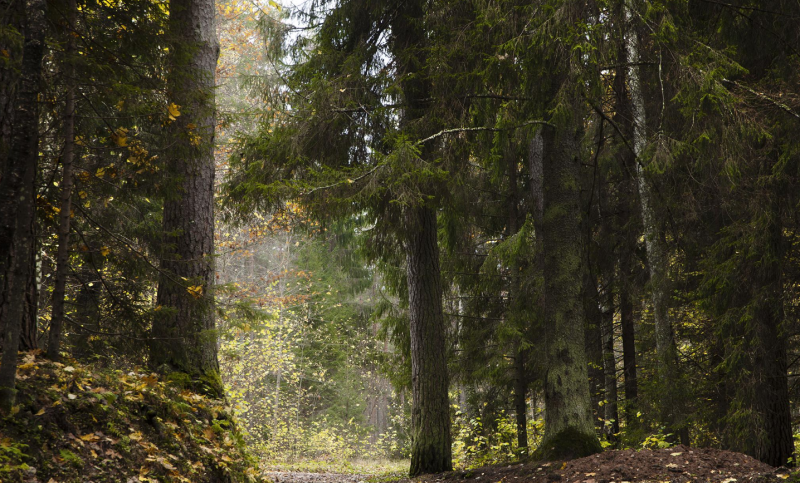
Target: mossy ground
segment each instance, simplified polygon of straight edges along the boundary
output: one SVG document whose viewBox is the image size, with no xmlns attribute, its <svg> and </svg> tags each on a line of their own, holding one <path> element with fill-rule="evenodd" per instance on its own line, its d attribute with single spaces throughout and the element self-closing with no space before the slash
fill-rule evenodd
<svg viewBox="0 0 800 483">
<path fill-rule="evenodd" d="M 157 482 L 230 482 L 261 481 L 253 459 L 248 454 L 224 401 L 208 398 L 143 371 L 123 372 L 81 365 L 73 361 L 53 364 L 33 352 L 22 355 L 17 374 L 18 393 L 17 401 L 10 414 L 0 418 L 0 481 L 7 482 Z"/>
</svg>

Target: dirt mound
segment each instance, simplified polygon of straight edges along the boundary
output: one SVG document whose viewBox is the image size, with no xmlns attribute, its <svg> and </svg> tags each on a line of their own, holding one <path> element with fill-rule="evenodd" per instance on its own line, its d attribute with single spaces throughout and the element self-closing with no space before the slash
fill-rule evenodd
<svg viewBox="0 0 800 483">
<path fill-rule="evenodd" d="M 437 475 L 428 475 L 418 478 L 419 482 L 452 482 L 474 481 L 480 483 L 521 483 L 525 482 L 548 483 L 570 483 L 575 482 L 590 483 L 661 482 L 709 482 L 732 483 L 755 482 L 781 482 L 789 476 L 788 470 L 774 468 L 743 454 L 721 450 L 678 447 L 655 450 L 629 450 L 609 451 L 588 457 L 565 462 L 556 462 L 540 464 L 534 463 L 486 467 L 465 471 L 458 471 Z"/>
</svg>

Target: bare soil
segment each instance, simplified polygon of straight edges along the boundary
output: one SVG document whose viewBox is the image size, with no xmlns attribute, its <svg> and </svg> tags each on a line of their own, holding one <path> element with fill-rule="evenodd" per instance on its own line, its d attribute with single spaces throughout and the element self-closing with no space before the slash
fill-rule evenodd
<svg viewBox="0 0 800 483">
<path fill-rule="evenodd" d="M 789 470 L 769 466 L 741 453 L 712 449 L 704 449 L 679 446 L 656 450 L 629 450 L 607 451 L 600 454 L 565 462 L 533 463 L 485 467 L 467 471 L 457 471 L 436 475 L 427 475 L 414 479 L 420 483 L 424 482 L 527 483 L 570 483 L 575 482 L 590 483 L 661 482 L 718 482 L 722 483 L 765 482 L 780 482 L 789 477 Z"/>
<path fill-rule="evenodd" d="M 655 450 L 626 450 L 610 451 L 580 459 L 547 463 L 530 463 L 490 466 L 473 469 L 421 476 L 413 479 L 403 478 L 393 483 L 600 483 L 666 482 L 675 483 L 698 482 L 731 483 L 757 482 L 764 483 L 781 483 L 789 477 L 789 470 L 785 468 L 774 468 L 743 454 L 724 450 L 677 447 Z M 382 479 L 367 475 L 360 475 L 328 473 L 271 472 L 264 475 L 276 483 L 369 483 Z"/>
</svg>

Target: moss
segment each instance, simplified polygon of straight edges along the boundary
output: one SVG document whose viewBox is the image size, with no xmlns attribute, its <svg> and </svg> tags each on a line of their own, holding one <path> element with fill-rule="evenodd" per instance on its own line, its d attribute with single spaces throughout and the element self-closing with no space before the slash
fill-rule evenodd
<svg viewBox="0 0 800 483">
<path fill-rule="evenodd" d="M 71 466 L 76 467 L 74 468 L 80 469 L 84 467 L 84 462 L 81 458 L 71 451 L 66 449 L 60 450 L 60 455 L 63 460 Z"/>
<path fill-rule="evenodd" d="M 602 452 L 603 450 L 599 441 L 595 435 L 590 435 L 580 432 L 574 428 L 568 428 L 544 440 L 532 456 L 533 460 L 543 461 L 564 460 L 579 458 Z"/>
</svg>

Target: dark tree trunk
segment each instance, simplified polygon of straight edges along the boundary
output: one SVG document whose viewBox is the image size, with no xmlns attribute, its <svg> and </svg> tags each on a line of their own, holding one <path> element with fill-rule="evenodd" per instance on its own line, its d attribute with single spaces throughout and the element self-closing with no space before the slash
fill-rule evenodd
<svg viewBox="0 0 800 483">
<path fill-rule="evenodd" d="M 30 236 L 32 241 L 30 245 L 29 256 L 29 263 L 30 267 L 26 282 L 25 297 L 25 303 L 20 334 L 20 351 L 30 351 L 38 348 L 38 340 L 39 336 L 38 325 L 38 317 L 39 295 L 40 289 L 38 275 L 39 265 L 38 260 L 39 242 L 37 238 L 38 232 L 36 218 L 34 215 L 30 221 Z"/>
<path fill-rule="evenodd" d="M 178 371 L 192 376 L 196 389 L 218 397 L 222 392 L 217 355 L 217 340 L 215 328 L 213 284 L 214 223 L 213 202 L 215 165 L 214 158 L 214 133 L 215 127 L 214 80 L 218 51 L 214 22 L 214 0 L 172 0 L 170 4 L 171 66 L 168 76 L 169 101 L 177 106 L 180 116 L 171 123 L 172 138 L 168 155 L 173 169 L 164 209 L 163 222 L 164 240 L 157 298 L 158 305 L 162 307 L 153 323 L 150 363 L 161 372 Z"/>
<path fill-rule="evenodd" d="M 579 144 L 582 130 L 581 105 L 573 99 L 571 113 L 572 119 L 564 121 L 556 130 L 552 150 L 546 150 L 543 159 L 544 201 L 543 234 L 545 290 L 545 316 L 547 371 L 545 379 L 545 437 L 540 449 L 543 457 L 556 459 L 585 456 L 602 450 L 594 432 L 584 342 L 584 315 L 581 293 L 584 282 L 579 183 L 580 175 L 580 157 Z"/>
<path fill-rule="evenodd" d="M 630 253 L 623 253 L 620 260 L 619 269 L 622 278 L 619 289 L 620 317 L 623 356 L 623 368 L 626 423 L 628 427 L 637 424 L 636 408 L 638 393 L 635 338 L 635 323 L 633 306 L 628 276 L 630 263 Z"/>
<path fill-rule="evenodd" d="M 585 317 L 584 344 L 588 365 L 588 380 L 592 411 L 592 420 L 596 429 L 602 431 L 602 423 L 604 415 L 603 404 L 604 395 L 603 344 L 601 328 L 602 320 L 602 313 L 598 304 L 597 280 L 589 274 L 589 270 L 584 270 L 583 292 L 583 306 Z M 581 231 L 584 236 L 586 235 L 585 225 Z M 589 240 L 584 240 L 587 244 Z"/>
<path fill-rule="evenodd" d="M 526 397 L 528 385 L 528 377 L 526 369 L 526 362 L 528 355 L 527 342 L 526 337 L 529 331 L 528 315 L 530 311 L 526 309 L 525 305 L 521 299 L 520 282 L 521 268 L 519 262 L 513 261 L 510 265 L 509 287 L 508 297 L 510 301 L 507 310 L 509 318 L 512 322 L 518 325 L 519 337 L 513 346 L 514 355 L 513 374 L 513 398 L 518 446 L 518 451 L 523 454 L 527 454 L 528 450 Z M 518 158 L 509 151 L 506 154 L 505 159 L 508 181 L 508 193 L 507 200 L 508 218 L 506 230 L 506 238 L 510 238 L 518 233 L 521 227 L 519 212 L 518 167 Z"/>
<path fill-rule="evenodd" d="M 72 167 L 75 147 L 75 137 L 74 133 L 75 117 L 74 69 L 72 65 L 75 52 L 75 42 L 74 37 L 76 22 L 77 10 L 75 0 L 67 1 L 69 24 L 66 30 L 67 44 L 64 74 L 66 78 L 67 87 L 63 126 L 64 146 L 62 157 L 61 205 L 59 214 L 58 245 L 56 260 L 56 268 L 52 302 L 52 315 L 47 350 L 48 357 L 54 361 L 60 359 L 61 336 L 64 318 L 65 289 L 69 267 L 69 244 L 71 215 L 70 217 L 73 186 L 73 171 Z"/>
<path fill-rule="evenodd" d="M 17 354 L 25 304 L 26 283 L 32 269 L 29 256 L 33 242 L 33 232 L 30 228 L 35 212 L 35 184 L 38 153 L 38 96 L 41 90 L 42 60 L 44 51 L 45 13 L 45 3 L 41 0 L 31 0 L 25 4 L 24 44 L 19 89 L 11 134 L 11 146 L 5 172 L 0 188 L 0 261 L 5 274 L 7 291 L 2 297 L 8 301 L 3 312 L 3 351 L 0 369 L 0 410 L 7 411 L 14 403 L 16 391 L 15 382 Z"/>
<path fill-rule="evenodd" d="M 451 470 L 452 466 L 447 366 L 445 344 L 444 318 L 442 308 L 442 292 L 440 275 L 436 212 L 429 207 L 408 208 L 407 215 L 409 234 L 406 247 L 411 337 L 412 376 L 412 434 L 410 475 L 433 473 Z"/>
<path fill-rule="evenodd" d="M 604 431 L 607 441 L 616 443 L 618 434 L 620 430 L 618 412 L 617 376 L 616 367 L 616 360 L 614 350 L 614 306 L 607 301 L 601 316 L 602 324 L 601 328 L 603 343 L 603 351 L 604 391 L 604 418 L 605 420 Z M 610 287 L 606 288 L 610 291 Z"/>
<path fill-rule="evenodd" d="M 753 380 L 756 386 L 753 388 L 755 416 L 752 427 L 755 442 L 754 449 L 754 457 L 773 466 L 785 466 L 794 452 L 787 374 L 787 340 L 780 327 L 783 315 L 781 264 L 783 257 L 783 236 L 778 208 L 771 212 L 772 218 L 765 235 L 766 245 L 761 252 L 764 262 L 755 281 L 753 329 Z"/>
</svg>

